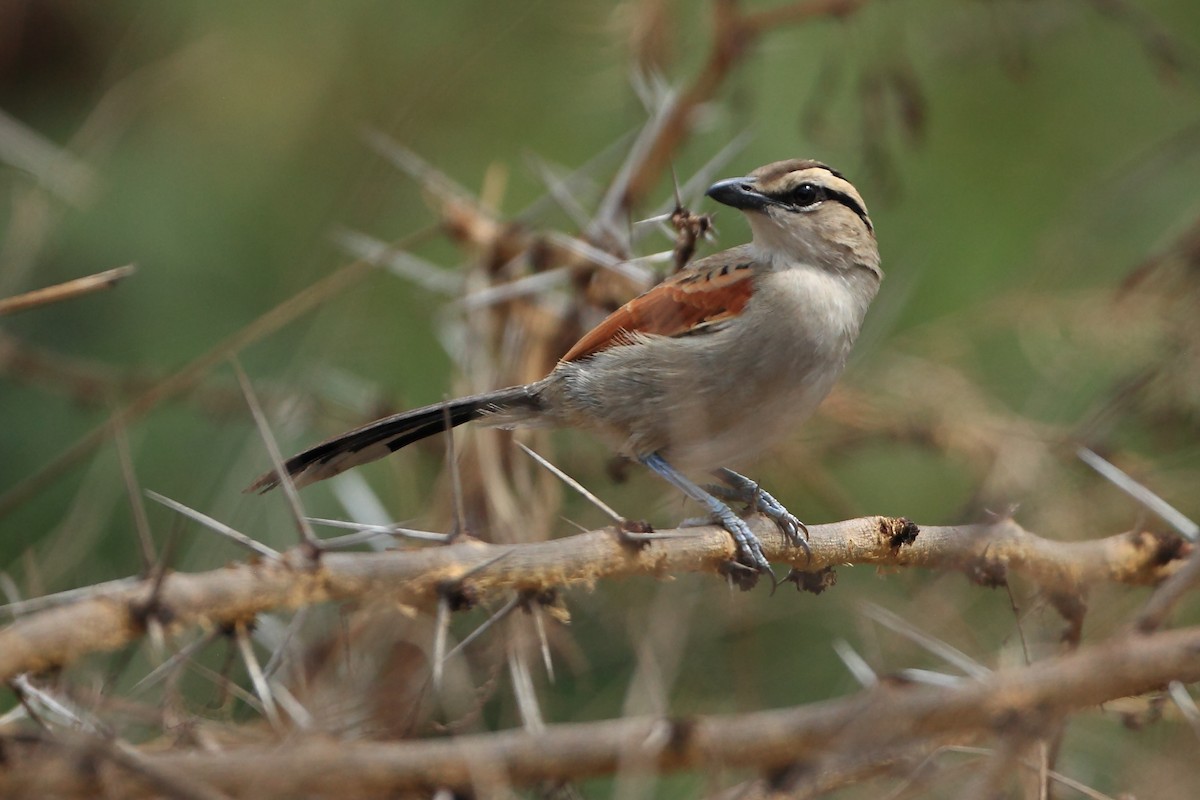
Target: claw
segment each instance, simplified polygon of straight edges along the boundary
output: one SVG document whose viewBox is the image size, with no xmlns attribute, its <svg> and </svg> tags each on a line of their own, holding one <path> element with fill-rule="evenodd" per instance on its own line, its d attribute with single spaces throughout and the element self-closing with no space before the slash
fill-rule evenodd
<svg viewBox="0 0 1200 800">
<path fill-rule="evenodd" d="M 803 549 L 809 562 L 812 558 L 812 553 L 808 540 L 809 533 L 806 525 L 780 505 L 777 513 L 775 509 L 765 508 L 760 505 L 759 510 L 773 520 L 793 546 Z"/>
<path fill-rule="evenodd" d="M 730 510 L 726 508 L 724 513 L 718 512 L 714 515 L 717 522 L 729 532 L 736 542 L 739 553 L 739 561 L 745 566 L 760 572 L 770 574 L 771 568 L 762 550 L 761 543 L 743 519 L 737 516 Z"/>
<path fill-rule="evenodd" d="M 793 546 L 803 549 L 808 560 L 812 560 L 812 552 L 807 540 L 809 535 L 807 526 L 784 507 L 778 500 L 761 488 L 758 483 L 734 471 L 723 468 L 716 471 L 717 477 L 726 482 L 729 487 L 710 487 L 710 491 L 721 496 L 741 500 L 773 520 Z"/>
</svg>

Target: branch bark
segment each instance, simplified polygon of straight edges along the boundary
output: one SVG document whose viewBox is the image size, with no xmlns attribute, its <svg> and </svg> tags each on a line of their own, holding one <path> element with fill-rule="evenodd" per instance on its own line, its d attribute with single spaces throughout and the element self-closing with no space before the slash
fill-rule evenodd
<svg viewBox="0 0 1200 800">
<path fill-rule="evenodd" d="M 919 686 L 887 681 L 851 697 L 803 706 L 741 714 L 683 719 L 640 717 L 553 726 L 536 735 L 521 730 L 402 743 L 331 742 L 313 737 L 286 746 L 250 744 L 225 752 L 145 753 L 144 763 L 176 776 L 189 776 L 229 795 L 264 797 L 378 797 L 406 790 L 429 791 L 438 787 L 478 790 L 485 797 L 490 789 L 607 775 L 622 767 L 658 771 L 737 769 L 778 771 L 801 762 L 814 763 L 827 756 L 928 744 L 929 738 L 958 737 L 968 734 L 1033 735 L 1061 716 L 1125 696 L 1147 692 L 1174 680 L 1189 682 L 1200 679 L 1200 626 L 1149 635 L 1128 634 L 1068 655 L 946 686 Z M 85 790 L 106 796 L 142 797 L 153 791 L 136 775 L 106 764 L 85 764 L 56 748 L 31 748 L 9 739 L 5 744 L 6 770 L 0 773 L 0 794 L 7 796 L 71 796 Z"/>
<path fill-rule="evenodd" d="M 432 608 L 443 595 L 466 592 L 479 596 L 513 590 L 531 595 L 621 577 L 716 571 L 735 554 L 730 536 L 717 527 L 676 530 L 678 536 L 631 546 L 607 529 L 544 542 L 498 546 L 473 540 L 447 546 L 379 553 L 324 553 L 314 560 L 305 547 L 289 551 L 277 560 L 256 560 L 206 572 L 170 574 L 157 587 L 150 581 L 131 579 L 66 593 L 59 602 L 53 597 L 8 607 L 10 613 L 25 612 L 0 632 L 0 680 L 66 665 L 89 653 L 115 650 L 141 637 L 152 619 L 170 631 L 199 626 L 211 630 L 251 621 L 257 613 L 330 601 L 394 599 L 420 608 Z M 869 517 L 810 527 L 811 562 L 789 544 L 771 521 L 755 516 L 748 521 L 762 541 L 767 558 L 810 572 L 850 564 L 959 570 L 984 585 L 1001 585 L 1013 571 L 1057 594 L 1080 591 L 1086 586 L 1103 582 L 1153 586 L 1175 572 L 1179 558 L 1191 551 L 1176 540 L 1139 532 L 1083 542 L 1056 542 L 1031 534 L 1010 520 L 983 525 L 920 527 L 904 519 Z"/>
</svg>

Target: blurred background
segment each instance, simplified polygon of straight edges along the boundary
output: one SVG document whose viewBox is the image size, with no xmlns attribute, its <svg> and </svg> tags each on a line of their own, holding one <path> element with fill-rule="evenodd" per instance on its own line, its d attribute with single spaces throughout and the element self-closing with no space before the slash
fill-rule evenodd
<svg viewBox="0 0 1200 800">
<path fill-rule="evenodd" d="M 580 172 L 573 195 L 590 212 L 667 87 L 688 87 L 708 59 L 714 38 L 711 4 L 681 0 L 538 2 L 147 3 L 2 0 L 0 17 L 0 297 L 134 262 L 138 272 L 110 291 L 0 319 L 0 560 L 9 594 L 35 595 L 137 573 L 141 565 L 118 445 L 95 428 L 279 304 L 353 262 L 346 232 L 403 242 L 439 223 L 439 199 L 380 151 L 380 134 L 529 229 L 578 233 L 581 225 L 548 194 L 544 175 Z M 1049 539 L 1092 539 L 1135 528 L 1170 529 L 1075 458 L 1078 445 L 1094 448 L 1195 520 L 1200 514 L 1200 6 L 1192 0 L 910 0 L 848 4 L 844 16 L 781 21 L 745 49 L 670 160 L 681 183 L 704 167 L 724 178 L 785 157 L 814 157 L 838 167 L 862 190 L 876 225 L 887 278 L 843 384 L 817 418 L 751 471 L 808 523 L 880 513 L 941 525 L 1008 513 Z M 564 597 L 573 622 L 551 636 L 560 662 L 555 683 L 537 678 L 547 722 L 594 719 L 659 708 L 683 715 L 806 703 L 855 690 L 830 643 L 844 638 L 881 671 L 939 663 L 862 613 L 862 603 L 882 604 L 992 667 L 1057 651 L 1063 622 L 1036 592 L 971 586 L 961 575 L 908 571 L 883 575 L 863 567 L 840 569 L 838 586 L 822 595 L 730 591 L 713 575 L 608 583 Z M 314 308 L 233 348 L 260 393 L 285 454 L 366 420 L 490 382 L 454 349 L 473 324 L 453 298 L 380 267 L 326 292 Z M 164 393 L 122 425 L 136 481 L 283 549 L 296 540 L 281 496 L 247 497 L 240 490 L 270 463 L 224 354 L 183 391 Z M 1099 789 L 1183 797 L 1197 778 L 1192 742 L 1170 723 L 1124 734 L 1115 718 L 1098 714 L 1070 726 L 1059 769 Z M 347 518 L 346 496 L 372 486 L 382 517 L 448 530 L 441 442 L 366 469 L 342 489 L 321 484 L 303 494 L 312 515 Z M 604 448 L 581 434 L 546 437 L 545 452 L 625 515 L 668 527 L 693 512 L 640 470 L 613 481 Z M 158 505 L 146 508 L 156 543 L 177 529 L 174 568 L 213 569 L 243 554 Z M 484 539 L 559 537 L 607 523 L 591 506 L 563 491 L 532 527 L 500 533 L 478 518 L 470 531 Z M 1084 639 L 1119 627 L 1145 593 L 1101 586 L 1089 597 Z M 450 277 L 469 272 L 479 258 L 436 232 L 406 248 Z M 703 254 L 747 240 L 746 224 L 726 210 Z M 513 726 L 514 706 L 502 688 L 486 699 L 484 725 Z M 668 171 L 631 213 L 649 217 L 673 195 Z M 673 778 L 657 794 L 691 797 L 704 782 Z M 133 682 L 148 663 L 135 652 L 119 682 Z M 671 249 L 669 237 L 646 238 L 635 255 Z M 202 708 L 213 689 L 198 681 L 189 697 Z M 464 634 L 485 614 L 455 621 Z M 694 193 L 693 211 L 716 210 Z"/>
</svg>

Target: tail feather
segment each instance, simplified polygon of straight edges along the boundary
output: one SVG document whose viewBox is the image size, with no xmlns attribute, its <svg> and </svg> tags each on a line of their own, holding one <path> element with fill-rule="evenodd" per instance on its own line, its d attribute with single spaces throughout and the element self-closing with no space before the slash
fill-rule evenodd
<svg viewBox="0 0 1200 800">
<path fill-rule="evenodd" d="M 483 394 L 447 401 L 385 417 L 322 442 L 288 459 L 283 466 L 298 488 L 333 476 L 354 467 L 382 458 L 411 443 L 479 418 L 506 411 L 539 409 L 540 404 L 535 392 L 529 386 L 519 386 Z M 281 479 L 274 469 L 257 478 L 245 491 L 262 493 L 276 487 Z"/>
</svg>

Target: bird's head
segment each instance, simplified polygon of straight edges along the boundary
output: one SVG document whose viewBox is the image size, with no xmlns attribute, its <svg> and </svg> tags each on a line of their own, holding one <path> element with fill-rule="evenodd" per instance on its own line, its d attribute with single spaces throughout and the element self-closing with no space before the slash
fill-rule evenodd
<svg viewBox="0 0 1200 800">
<path fill-rule="evenodd" d="M 723 180 L 710 187 L 706 194 L 716 201 L 743 211 L 748 218 L 756 247 L 773 262 L 781 266 L 800 262 L 833 268 L 849 269 L 858 266 L 879 273 L 879 259 L 874 229 L 863 200 L 856 188 L 839 172 L 817 161 L 796 159 L 767 164 L 742 177 Z"/>
</svg>

